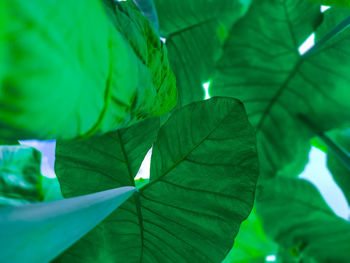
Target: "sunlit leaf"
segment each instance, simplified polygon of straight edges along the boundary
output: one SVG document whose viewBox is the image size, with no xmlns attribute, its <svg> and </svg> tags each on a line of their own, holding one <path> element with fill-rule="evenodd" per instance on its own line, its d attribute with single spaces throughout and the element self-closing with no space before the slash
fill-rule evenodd
<svg viewBox="0 0 350 263">
<path fill-rule="evenodd" d="M 60 138 L 87 137 L 97 132 L 102 133 L 128 126 L 140 120 L 166 112 L 176 104 L 175 79 L 168 65 L 166 48 L 161 43 L 151 24 L 131 1 L 123 2 L 114 2 L 115 7 L 103 7 L 99 0 L 85 1 L 50 1 L 44 4 L 38 0 L 28 1 L 6 0 L 0 2 L 5 5 L 6 20 L 0 23 L 0 59 L 4 44 L 6 48 L 5 59 L 1 60 L 0 72 L 5 69 L 0 86 L 0 137 L 5 139 L 28 138 L 37 138 L 41 139 Z"/>
</svg>

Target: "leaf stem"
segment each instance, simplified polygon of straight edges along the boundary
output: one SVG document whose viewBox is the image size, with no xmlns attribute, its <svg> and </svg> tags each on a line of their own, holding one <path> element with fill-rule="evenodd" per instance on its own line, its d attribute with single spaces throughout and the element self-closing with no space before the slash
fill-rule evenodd
<svg viewBox="0 0 350 263">
<path fill-rule="evenodd" d="M 327 134 L 319 130 L 317 126 L 304 116 L 303 115 L 299 115 L 299 119 L 312 131 L 322 140 L 327 147 L 346 168 L 350 171 L 350 154 L 342 147 L 338 144 L 333 141 Z"/>
<path fill-rule="evenodd" d="M 321 39 L 311 48 L 302 56 L 304 57 L 312 55 L 319 50 L 319 48 L 323 46 L 325 43 L 339 34 L 350 26 L 350 16 L 348 16 L 341 22 L 336 26 Z"/>
</svg>

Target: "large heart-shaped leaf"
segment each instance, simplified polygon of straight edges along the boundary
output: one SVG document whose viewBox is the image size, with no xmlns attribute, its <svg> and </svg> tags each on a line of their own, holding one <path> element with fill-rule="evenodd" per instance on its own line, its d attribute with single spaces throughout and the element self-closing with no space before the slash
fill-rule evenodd
<svg viewBox="0 0 350 263">
<path fill-rule="evenodd" d="M 154 0 L 159 18 L 161 34 L 165 37 L 169 53 L 169 60 L 177 80 L 177 86 L 179 90 L 179 97 L 178 106 L 182 106 L 194 101 L 199 101 L 205 98 L 202 83 L 208 81 L 215 64 L 214 62 L 220 52 L 223 42 L 228 30 L 233 23 L 244 14 L 250 4 L 250 0 L 246 1 L 236 0 L 225 0 L 215 1 L 207 0 L 203 1 L 193 0 Z"/>
<path fill-rule="evenodd" d="M 350 79 L 349 75 L 350 61 L 350 30 L 346 29 L 347 21 L 336 27 L 343 18 L 350 13 L 345 10 L 332 9 L 326 12 L 323 23 L 316 32 L 316 39 L 321 39 L 311 50 L 303 55 L 298 54 L 298 47 L 316 28 L 322 19 L 319 6 L 308 1 L 300 0 L 257 0 L 244 18 L 233 27 L 224 47 L 224 53 L 217 65 L 217 73 L 211 86 L 211 92 L 215 95 L 231 96 L 240 99 L 245 104 L 250 121 L 256 129 L 261 168 L 261 173 L 272 177 L 278 170 L 285 169 L 280 173 L 292 176 L 301 172 L 307 160 L 309 149 L 309 138 L 314 135 L 306 124 L 312 122 L 318 132 L 326 130 L 349 123 L 350 117 L 349 101 L 350 97 L 349 87 Z M 331 33 L 326 34 L 335 28 Z"/>
<path fill-rule="evenodd" d="M 5 205 L 16 205 L 40 201 L 43 200 L 43 194 L 41 186 L 41 177 L 40 168 L 41 156 L 40 152 L 33 148 L 25 146 L 0 146 L 0 206 Z"/>
<path fill-rule="evenodd" d="M 226 98 L 214 98 L 208 101 L 191 104 L 174 112 L 170 118 L 160 130 L 153 147 L 150 182 L 141 188 L 135 198 L 128 201 L 100 225 L 59 257 L 57 261 L 66 262 L 221 262 L 232 246 L 234 237 L 237 233 L 240 224 L 249 214 L 253 204 L 257 173 L 257 160 L 254 134 L 241 104 L 234 99 Z M 56 172 L 60 180 L 65 181 L 62 185 L 63 193 L 70 196 L 98 189 L 133 184 L 133 173 L 128 173 L 135 160 L 127 157 L 131 148 L 123 147 L 126 141 L 113 139 L 92 147 L 70 147 L 69 143 L 57 145 L 57 167 Z M 130 138 L 131 145 L 142 144 L 143 139 L 149 136 L 141 129 Z M 98 162 L 103 154 L 106 160 Z M 62 152 L 69 152 L 69 159 Z M 75 156 L 73 161 L 69 161 L 70 156 Z M 128 131 L 124 130 L 126 137 Z"/>
<path fill-rule="evenodd" d="M 257 210 L 259 214 L 263 219 L 265 231 L 277 242 L 283 246 L 297 257 L 304 258 L 312 257 L 318 262 L 349 262 L 350 238 L 350 223 L 336 216 L 333 211 L 329 208 L 316 188 L 310 183 L 300 179 L 295 179 L 278 177 L 272 180 L 265 181 L 264 187 L 257 199 Z"/>
<path fill-rule="evenodd" d="M 328 151 L 327 156 L 327 165 L 332 174 L 333 178 L 342 190 L 349 204 L 350 202 L 350 171 L 338 158 L 332 151 Z M 350 154 L 350 129 L 342 131 L 339 131 L 333 134 L 332 136 L 335 142 L 346 151 Z M 349 158 L 350 161 L 350 155 Z"/>
<path fill-rule="evenodd" d="M 41 139 L 60 138 L 71 138 L 81 136 L 89 136 L 97 132 L 101 133 L 130 125 L 145 118 L 166 112 L 176 104 L 175 80 L 167 61 L 167 52 L 150 23 L 131 2 L 116 2 L 112 13 L 108 11 L 109 7 L 104 8 L 99 0 L 85 1 L 51 1 L 45 4 L 38 0 L 28 1 L 6 0 L 1 2 L 5 5 L 6 18 L 0 28 L 0 51 L 5 44 L 6 49 L 5 58 L 1 60 L 1 68 L 7 69 L 2 76 L 0 99 L 0 138 L 37 138 Z"/>
</svg>

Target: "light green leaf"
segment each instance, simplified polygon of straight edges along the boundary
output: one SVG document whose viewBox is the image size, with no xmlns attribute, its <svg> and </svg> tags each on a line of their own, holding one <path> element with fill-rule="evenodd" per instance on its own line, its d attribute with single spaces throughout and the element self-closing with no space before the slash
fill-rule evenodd
<svg viewBox="0 0 350 263">
<path fill-rule="evenodd" d="M 61 262 L 124 262 L 221 262 L 231 248 L 240 224 L 250 213 L 253 203 L 258 169 L 254 134 L 241 104 L 234 99 L 226 98 L 214 98 L 209 100 L 191 104 L 174 112 L 170 118 L 160 130 L 152 151 L 151 172 L 150 182 L 141 187 L 138 194 L 127 202 L 90 233 L 72 247 L 57 260 Z M 102 163 L 95 161 L 100 159 L 101 151 L 75 148 L 70 151 L 70 156 L 75 156 L 75 160 L 69 165 L 63 166 L 68 159 L 58 155 L 57 164 L 62 161 L 62 169 L 55 170 L 59 179 L 66 182 L 62 184 L 63 194 L 73 195 L 97 189 L 133 184 L 132 177 L 128 172 L 129 163 L 122 165 L 125 160 L 117 145 L 124 142 L 115 140 L 112 147 L 112 141 L 103 144 L 106 161 Z M 132 139 L 136 143 L 148 136 L 141 129 Z M 57 152 L 61 151 L 58 143 Z"/>
<path fill-rule="evenodd" d="M 0 146 L 0 206 L 5 205 L 16 205 L 41 201 L 43 200 L 43 195 L 41 185 L 41 179 L 40 168 L 41 156 L 40 152 L 33 148 L 25 146 Z"/>
<path fill-rule="evenodd" d="M 21 262 L 34 263 L 47 262 L 51 260 L 61 252 L 75 242 L 100 222 L 133 194 L 136 189 L 133 187 L 125 187 L 84 196 L 46 203 L 34 204 L 29 204 L 17 207 L 0 207 L 0 262 L 23 263 Z"/>
<path fill-rule="evenodd" d="M 333 178 L 338 185 L 342 190 L 349 204 L 350 202 L 350 171 L 337 157 L 332 151 L 329 151 L 327 155 L 327 165 L 332 174 Z M 335 142 L 346 151 L 350 154 L 350 130 L 346 130 L 342 131 L 339 131 L 333 134 L 332 136 Z"/>
<path fill-rule="evenodd" d="M 245 17 L 233 27 L 224 48 L 224 53 L 217 64 L 217 73 L 211 84 L 211 93 L 215 95 L 231 96 L 239 99 L 245 104 L 250 122 L 256 128 L 261 168 L 261 175 L 272 176 L 278 171 L 289 176 L 295 176 L 302 171 L 306 163 L 310 146 L 309 139 L 317 134 L 311 132 L 300 116 L 313 122 L 317 131 L 323 131 L 348 124 L 350 119 L 349 88 L 349 82 L 350 54 L 348 50 L 350 43 L 350 30 L 343 24 L 343 31 L 339 33 L 340 27 L 336 27 L 350 12 L 333 9 L 325 13 L 324 21 L 316 32 L 316 39 L 321 39 L 325 36 L 328 41 L 319 40 L 320 45 L 316 44 L 312 50 L 300 56 L 298 49 L 305 39 L 315 30 L 322 20 L 320 6 L 304 0 L 256 0 Z M 335 26 L 337 31 L 332 31 Z"/>
<path fill-rule="evenodd" d="M 7 139 L 20 139 L 35 138 L 42 139 L 84 137 L 97 133 L 102 133 L 128 126 L 140 120 L 166 112 L 176 104 L 175 80 L 168 64 L 166 48 L 160 42 L 150 23 L 135 6 L 128 2 L 116 2 L 111 14 L 108 7 L 104 8 L 99 0 L 85 1 L 51 1 L 45 4 L 38 0 L 29 1 L 5 0 L 6 19 L 0 29 L 0 35 L 5 36 L 0 44 L 0 48 L 6 46 L 5 60 L 1 60 L 1 67 L 6 69 L 1 83 L 0 102 L 0 137 Z"/>
<path fill-rule="evenodd" d="M 240 228 L 233 247 L 230 252 L 222 263 L 249 263 L 256 262 L 265 263 L 265 258 L 269 255 L 273 255 L 277 254 L 278 249 L 276 244 L 265 234 L 262 226 L 262 222 L 259 216 L 256 213 L 254 208 L 251 213 L 247 219 L 243 222 Z"/>
<path fill-rule="evenodd" d="M 312 258 L 319 262 L 349 262 L 350 238 L 350 223 L 336 216 L 333 211 L 329 208 L 316 188 L 309 182 L 299 179 L 284 178 L 278 177 L 273 180 L 265 181 L 264 187 L 257 200 L 257 211 L 263 220 L 266 233 L 270 235 L 277 242 L 288 250 L 290 254 L 299 259 L 304 259 Z"/>
<path fill-rule="evenodd" d="M 154 0 L 159 18 L 161 34 L 165 38 L 169 53 L 169 60 L 177 80 L 177 86 L 179 90 L 179 99 L 178 106 L 182 106 L 195 101 L 199 101 L 204 99 L 204 93 L 202 84 L 212 77 L 211 74 L 214 68 L 215 60 L 219 55 L 223 41 L 231 25 L 244 14 L 250 4 L 250 0 L 246 1 L 236 0 L 227 0 L 217 1 L 207 0 L 203 1 L 193 0 Z"/>
</svg>

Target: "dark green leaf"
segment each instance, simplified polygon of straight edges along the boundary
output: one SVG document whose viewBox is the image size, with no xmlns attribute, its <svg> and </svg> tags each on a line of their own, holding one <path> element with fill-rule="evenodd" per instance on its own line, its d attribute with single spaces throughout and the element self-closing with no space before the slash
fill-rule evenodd
<svg viewBox="0 0 350 263">
<path fill-rule="evenodd" d="M 327 155 L 327 165 L 332 174 L 333 178 L 342 190 L 349 204 L 350 202 L 350 171 L 337 157 L 332 151 L 329 151 Z M 349 153 L 350 151 L 350 130 L 344 130 L 333 134 L 333 138 L 336 143 L 345 150 Z"/>
<path fill-rule="evenodd" d="M 223 41 L 227 34 L 228 30 L 233 23 L 244 14 L 251 1 L 231 0 L 216 1 L 208 0 L 203 1 L 191 0 L 154 0 L 159 17 L 161 34 L 167 39 L 167 45 L 169 53 L 169 60 L 176 76 L 179 93 L 179 100 L 178 105 L 182 106 L 194 101 L 199 101 L 204 98 L 204 94 L 202 84 L 210 79 L 215 64 L 215 60 L 219 55 Z"/>
<path fill-rule="evenodd" d="M 333 6 L 350 7 L 350 1 L 348 0 L 310 0 L 313 2 L 318 3 L 323 5 L 332 6 Z"/>
<path fill-rule="evenodd" d="M 2 68 L 6 69 L 1 80 L 0 107 L 0 137 L 6 139 L 17 139 L 36 138 L 40 139 L 84 137 L 97 133 L 102 133 L 128 126 L 143 119 L 166 112 L 176 104 L 175 79 L 168 65 L 166 48 L 160 42 L 150 23 L 137 8 L 126 2 L 118 3 L 112 14 L 107 17 L 100 0 L 84 1 L 52 1 L 45 4 L 38 0 L 29 1 L 5 0 L 4 3 L 7 17 L 0 28 L 0 57 L 3 44 L 6 46 L 5 60 L 1 60 L 0 73 Z"/>
<path fill-rule="evenodd" d="M 319 41 L 322 45 L 316 44 L 312 51 L 299 56 L 298 48 L 303 42 L 317 27 L 322 19 L 320 11 L 320 6 L 304 0 L 256 0 L 246 16 L 233 27 L 224 48 L 224 53 L 217 65 L 217 73 L 212 83 L 211 88 L 214 95 L 232 96 L 241 100 L 245 104 L 250 121 L 257 131 L 258 147 L 262 174 L 272 176 L 279 170 L 284 169 L 281 173 L 293 176 L 301 172 L 307 160 L 309 149 L 309 139 L 314 135 L 300 118 L 308 119 L 317 125 L 316 130 L 321 131 L 344 125 L 350 121 L 349 84 L 350 53 L 346 50 L 350 44 L 350 30 L 346 29 L 340 33 L 336 30 L 326 37 L 327 41 Z M 316 39 L 320 39 L 335 28 L 347 12 L 338 10 L 331 10 L 326 13 L 323 23 L 316 32 Z"/>
<path fill-rule="evenodd" d="M 140 193 L 128 201 L 94 230 L 78 242 L 59 258 L 62 262 L 208 262 L 221 262 L 231 248 L 240 224 L 248 215 L 252 208 L 257 177 L 257 161 L 254 132 L 248 122 L 242 105 L 234 99 L 224 98 L 214 98 L 210 100 L 192 104 L 176 111 L 159 131 L 158 137 L 153 147 L 150 182 L 140 189 Z M 73 195 L 104 188 L 133 184 L 127 168 L 120 160 L 123 156 L 117 144 L 124 143 L 116 140 L 111 148 L 112 141 L 103 145 L 106 160 L 102 163 L 97 162 L 102 151 L 76 148 L 69 154 L 75 158 L 70 164 L 62 155 L 57 155 L 57 163 L 62 162 L 62 168 L 56 170 L 58 177 L 66 182 L 62 184 L 64 194 Z M 139 142 L 148 136 L 141 130 L 133 136 L 133 141 Z M 61 151 L 58 143 L 57 152 Z"/>
<path fill-rule="evenodd" d="M 24 262 L 29 263 L 48 262 L 64 250 L 75 242 L 100 222 L 134 193 L 135 187 L 125 187 L 84 196 L 52 202 L 36 204 L 29 204 L 17 207 L 12 206 L 0 207 L 0 262 L 22 263 Z"/>
<path fill-rule="evenodd" d="M 43 200 L 43 195 L 41 185 L 41 179 L 40 168 L 41 156 L 40 152 L 33 148 L 25 146 L 0 146 L 0 205 L 15 205 L 36 202 Z"/>
<path fill-rule="evenodd" d="M 350 223 L 336 216 L 333 211 L 329 208 L 316 188 L 310 183 L 301 179 L 279 178 L 273 180 L 265 181 L 264 187 L 261 193 L 258 195 L 257 210 L 259 214 L 263 219 L 265 231 L 277 242 L 284 247 L 297 258 L 313 258 L 318 262 L 349 262 L 350 257 L 348 252 L 350 249 Z"/>
</svg>

